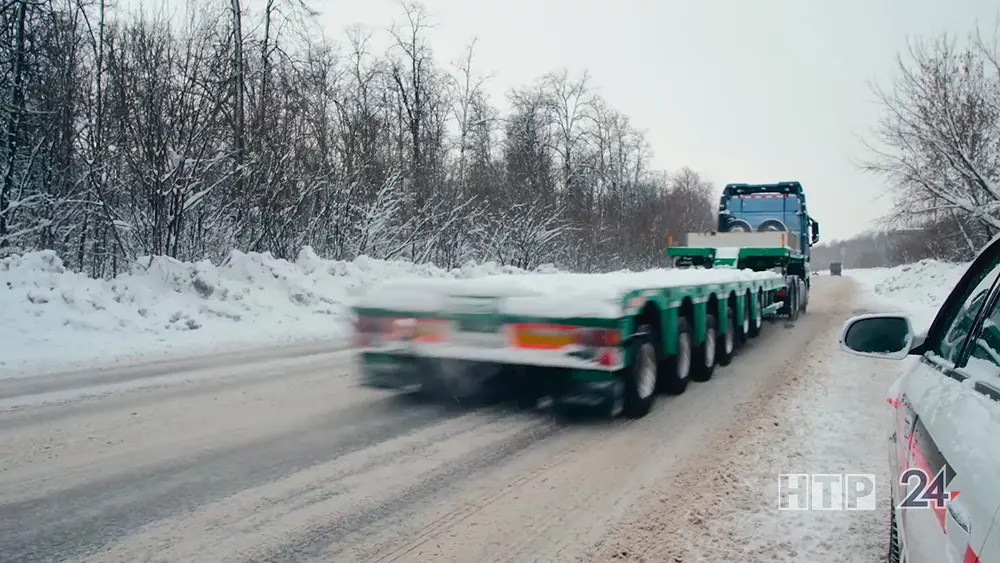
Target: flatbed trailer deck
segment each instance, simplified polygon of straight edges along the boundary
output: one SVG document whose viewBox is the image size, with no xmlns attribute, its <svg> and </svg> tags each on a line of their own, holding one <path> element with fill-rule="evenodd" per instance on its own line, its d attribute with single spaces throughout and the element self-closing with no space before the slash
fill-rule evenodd
<svg viewBox="0 0 1000 563">
<path fill-rule="evenodd" d="M 530 407 L 548 395 L 558 410 L 583 407 L 611 416 L 643 417 L 652 408 L 658 392 L 683 393 L 690 380 L 707 381 L 717 365 L 728 365 L 744 340 L 758 336 L 765 318 L 777 316 L 788 281 L 781 274 L 746 270 L 697 268 L 654 270 L 642 273 L 505 275 L 463 280 L 447 279 L 395 281 L 374 287 L 354 305 L 362 385 L 388 389 L 421 391 L 458 399 L 476 396 L 489 389 L 507 392 Z"/>
</svg>

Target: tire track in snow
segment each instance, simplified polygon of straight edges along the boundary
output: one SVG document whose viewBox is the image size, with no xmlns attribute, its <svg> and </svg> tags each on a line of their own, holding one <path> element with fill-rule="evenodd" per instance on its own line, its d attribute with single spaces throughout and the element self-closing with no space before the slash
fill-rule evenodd
<svg viewBox="0 0 1000 563">
<path fill-rule="evenodd" d="M 460 415 L 460 411 L 410 404 L 393 397 L 337 412 L 280 434 L 221 449 L 214 449 L 140 470 L 94 480 L 63 490 L 50 492 L 39 497 L 0 503 L 0 541 L 0 561 L 24 562 L 43 561 L 52 556 L 86 553 L 118 540 L 143 525 L 197 507 L 351 453 Z"/>
<path fill-rule="evenodd" d="M 140 561 L 155 559 L 174 561 L 304 561 L 320 555 L 332 543 L 347 534 L 376 523 L 403 504 L 420 502 L 425 496 L 532 446 L 558 434 L 563 427 L 548 420 L 500 411 L 477 411 L 405 434 L 243 491 L 185 514 L 152 523 L 109 549 L 84 560 L 89 562 Z"/>
</svg>

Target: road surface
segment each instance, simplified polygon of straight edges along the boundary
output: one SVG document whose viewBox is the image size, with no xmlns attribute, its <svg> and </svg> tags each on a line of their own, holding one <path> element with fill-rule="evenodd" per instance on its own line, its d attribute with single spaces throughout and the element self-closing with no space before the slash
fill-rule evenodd
<svg viewBox="0 0 1000 563">
<path fill-rule="evenodd" d="M 106 371 L 0 381 L 0 562 L 82 561 L 95 562 L 338 562 L 373 561 L 457 562 L 604 561 L 615 556 L 619 539 L 636 532 L 630 523 L 675 488 L 678 495 L 695 487 L 702 472 L 728 456 L 732 432 L 754 425 L 776 391 L 829 352 L 828 343 L 852 308 L 854 288 L 850 279 L 825 277 L 817 281 L 809 311 L 792 331 L 776 321 L 707 383 L 692 383 L 682 396 L 661 398 L 652 414 L 638 421 L 563 424 L 542 411 L 530 413 L 494 408 L 471 410 L 427 404 L 356 386 L 350 352 L 328 352 L 316 345 Z"/>
</svg>

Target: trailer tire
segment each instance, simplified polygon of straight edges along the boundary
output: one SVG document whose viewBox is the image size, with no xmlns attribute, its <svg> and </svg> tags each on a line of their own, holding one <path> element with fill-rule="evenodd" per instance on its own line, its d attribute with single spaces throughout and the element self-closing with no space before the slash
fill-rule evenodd
<svg viewBox="0 0 1000 563">
<path fill-rule="evenodd" d="M 640 334 L 633 339 L 630 345 L 633 361 L 622 372 L 623 384 L 623 397 L 622 413 L 629 418 L 641 418 L 650 412 L 656 399 L 659 374 L 659 356 L 654 340 L 654 334 L 650 326 L 646 325 L 640 327 Z"/>
<path fill-rule="evenodd" d="M 763 298 L 762 293 L 758 292 L 755 299 L 756 309 L 751 320 L 749 332 L 749 336 L 752 338 L 759 336 L 763 323 Z"/>
<path fill-rule="evenodd" d="M 792 322 L 797 320 L 800 307 L 798 291 L 798 283 L 794 281 L 788 284 L 786 292 L 786 298 L 788 301 L 788 305 L 787 309 L 788 313 L 788 320 Z"/>
<path fill-rule="evenodd" d="M 717 323 L 715 315 L 707 314 L 705 320 L 705 337 L 695 352 L 692 364 L 691 377 L 694 381 L 703 382 L 708 381 L 713 375 L 716 364 L 716 354 L 718 335 L 716 327 Z"/>
<path fill-rule="evenodd" d="M 809 283 L 803 280 L 802 285 L 802 292 L 801 301 L 802 305 L 800 310 L 803 314 L 807 312 L 808 305 L 809 301 L 810 292 Z"/>
<path fill-rule="evenodd" d="M 725 333 L 718 339 L 716 361 L 719 366 L 727 366 L 731 363 L 736 351 L 737 341 L 735 317 L 735 310 L 731 305 L 727 305 L 726 312 Z"/>
<path fill-rule="evenodd" d="M 752 297 L 749 292 L 744 296 L 743 303 L 743 319 L 738 332 L 738 344 L 743 345 L 750 339 L 751 319 L 751 307 L 750 305 Z"/>
<path fill-rule="evenodd" d="M 680 316 L 677 321 L 676 334 L 676 353 L 668 357 L 666 363 L 665 376 L 661 379 L 663 391 L 670 394 L 677 395 L 682 394 L 688 386 L 690 379 L 694 354 L 692 347 L 692 339 L 691 328 L 687 318 Z"/>
</svg>

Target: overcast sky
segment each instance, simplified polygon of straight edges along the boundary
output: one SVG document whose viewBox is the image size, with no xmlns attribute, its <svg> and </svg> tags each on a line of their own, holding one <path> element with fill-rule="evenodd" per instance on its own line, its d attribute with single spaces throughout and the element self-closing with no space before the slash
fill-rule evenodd
<svg viewBox="0 0 1000 563">
<path fill-rule="evenodd" d="M 636 126 L 647 131 L 657 167 L 672 170 L 688 164 L 716 183 L 798 180 L 805 184 L 811 213 L 820 221 L 824 240 L 844 238 L 863 230 L 887 211 L 888 201 L 876 198 L 886 191 L 878 179 L 859 172 L 851 161 L 865 155 L 857 136 L 868 134 L 879 114 L 869 86 L 873 81 L 888 84 L 893 75 L 895 54 L 906 46 L 906 38 L 950 32 L 964 37 L 978 23 L 992 27 L 999 11 L 995 0 L 422 0 L 436 23 L 430 39 L 439 61 L 445 62 L 459 56 L 472 37 L 478 38 L 476 63 L 481 72 L 492 73 L 491 88 L 498 100 L 509 87 L 524 84 L 552 69 L 589 70 L 595 87 L 615 107 L 630 116 Z M 403 14 L 395 0 L 313 0 L 324 26 L 335 37 L 352 22 L 382 29 Z"/>
</svg>

